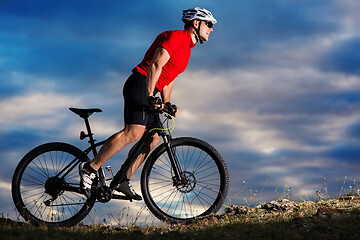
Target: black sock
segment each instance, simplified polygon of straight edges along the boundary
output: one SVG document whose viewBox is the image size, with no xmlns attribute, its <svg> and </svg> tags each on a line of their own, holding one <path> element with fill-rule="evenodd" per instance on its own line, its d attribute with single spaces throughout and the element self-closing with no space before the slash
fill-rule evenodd
<svg viewBox="0 0 360 240">
<path fill-rule="evenodd" d="M 97 171 L 91 167 L 90 163 L 85 163 L 83 169 L 87 171 L 89 174 L 94 173 L 98 172 Z"/>
</svg>

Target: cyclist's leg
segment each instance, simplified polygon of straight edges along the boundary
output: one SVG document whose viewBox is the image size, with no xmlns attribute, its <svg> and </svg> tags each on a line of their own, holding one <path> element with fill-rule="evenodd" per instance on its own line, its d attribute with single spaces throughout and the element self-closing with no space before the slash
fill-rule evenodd
<svg viewBox="0 0 360 240">
<path fill-rule="evenodd" d="M 125 146 L 130 143 L 134 142 L 140 139 L 145 131 L 146 127 L 148 123 L 148 113 L 144 110 L 149 107 L 147 100 L 147 87 L 146 78 L 139 73 L 135 72 L 128 78 L 125 84 L 123 89 L 124 103 L 124 111 L 125 129 L 117 133 L 110 137 L 102 147 L 91 163 L 91 167 L 93 167 L 97 171 L 103 163 L 120 150 Z"/>
<path fill-rule="evenodd" d="M 147 156 L 151 151 L 151 150 L 155 148 L 158 143 L 160 139 L 159 135 L 157 134 L 155 134 L 152 138 L 145 146 L 142 150 L 142 151 L 138 156 L 134 163 L 133 164 L 129 169 L 126 174 L 126 178 L 128 179 L 132 178 L 131 177 L 134 173 L 142 164 L 146 158 Z M 129 151 L 129 156 L 133 150 L 135 146 Z"/>
<path fill-rule="evenodd" d="M 147 142 L 137 157 L 135 161 L 127 172 L 125 178 L 116 186 L 115 190 L 124 194 L 132 199 L 137 200 L 142 200 L 142 197 L 138 194 L 137 194 L 133 188 L 130 183 L 130 179 L 133 174 L 141 165 L 148 154 L 157 144 L 159 140 L 159 136 L 156 134 Z M 130 150 L 129 155 L 130 155 L 136 145 Z"/>
<path fill-rule="evenodd" d="M 90 165 L 96 170 L 98 170 L 102 165 L 104 163 L 112 156 L 115 154 L 125 146 L 140 139 L 142 136 L 144 132 L 146 127 L 142 125 L 134 124 L 127 124 L 123 130 L 111 136 L 105 143 L 99 151 L 99 152 L 92 161 Z"/>
<path fill-rule="evenodd" d="M 124 118 L 125 124 L 135 124 L 143 126 L 141 135 L 145 132 L 146 126 L 151 126 L 154 121 L 153 115 L 146 110 L 150 108 L 147 99 L 147 83 L 146 78 L 139 73 L 135 71 L 129 78 L 126 82 L 124 86 L 123 92 L 124 100 Z M 153 140 L 145 145 L 145 147 L 137 158 L 136 161 L 129 171 L 129 174 L 127 174 L 127 179 L 129 179 L 135 171 L 142 163 L 146 156 L 151 150 L 153 148 L 152 144 L 156 146 L 159 140 L 159 137 L 154 137 L 155 143 Z M 129 155 L 134 148 L 134 147 L 130 151 Z"/>
</svg>

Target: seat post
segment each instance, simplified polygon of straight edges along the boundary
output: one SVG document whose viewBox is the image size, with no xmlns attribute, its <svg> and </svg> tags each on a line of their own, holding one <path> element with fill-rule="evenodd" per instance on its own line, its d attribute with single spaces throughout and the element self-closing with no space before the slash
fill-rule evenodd
<svg viewBox="0 0 360 240">
<path fill-rule="evenodd" d="M 92 131 L 91 130 L 90 124 L 88 118 L 84 118 L 86 117 L 82 118 L 84 119 L 88 135 L 87 133 L 87 135 L 89 138 L 89 142 L 92 148 L 93 154 L 95 156 L 97 155 L 97 151 L 95 145 L 94 147 L 95 143 L 96 140 L 94 140 Z"/>
<path fill-rule="evenodd" d="M 102 112 L 102 110 L 98 108 L 83 109 L 77 108 L 69 108 L 69 110 L 73 112 L 79 116 L 79 117 L 83 118 L 85 122 L 86 128 L 88 134 L 82 135 L 83 131 L 80 135 L 80 139 L 83 140 L 85 137 L 89 137 L 89 142 L 91 145 L 91 146 L 94 156 L 98 153 L 97 152 L 95 145 L 95 141 L 93 138 L 93 134 L 91 131 L 90 124 L 88 119 L 90 116 L 91 115 L 96 112 Z M 82 138 L 83 136 L 84 138 Z"/>
</svg>

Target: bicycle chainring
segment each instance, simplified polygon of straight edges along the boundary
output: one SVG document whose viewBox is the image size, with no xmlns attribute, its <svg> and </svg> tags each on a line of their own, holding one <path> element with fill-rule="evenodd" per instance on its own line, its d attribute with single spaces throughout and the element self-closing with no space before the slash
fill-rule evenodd
<svg viewBox="0 0 360 240">
<path fill-rule="evenodd" d="M 112 190 L 107 186 L 102 186 L 98 188 L 97 187 L 96 195 L 97 200 L 103 203 L 109 202 L 112 198 Z"/>
</svg>

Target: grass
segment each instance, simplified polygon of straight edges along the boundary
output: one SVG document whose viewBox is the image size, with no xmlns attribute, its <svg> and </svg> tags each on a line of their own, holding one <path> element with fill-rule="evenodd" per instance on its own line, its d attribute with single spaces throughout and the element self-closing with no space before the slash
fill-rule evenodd
<svg viewBox="0 0 360 240">
<path fill-rule="evenodd" d="M 184 225 L 169 225 L 137 227 L 120 227 L 100 225 L 79 225 L 69 228 L 60 228 L 41 226 L 35 226 L 25 223 L 20 223 L 3 218 L 0 219 L 0 239 L 6 240 L 39 239 L 59 240 L 84 239 L 88 240 L 105 239 L 181 239 L 360 239 L 360 230 L 357 224 L 360 220 L 360 195 L 349 196 L 338 199 L 321 200 L 316 202 L 307 201 L 301 202 L 291 201 L 284 199 L 253 207 L 241 206 L 232 206 L 226 209 L 225 213 L 213 215 L 208 217 L 194 220 L 192 223 Z"/>
<path fill-rule="evenodd" d="M 255 207 L 234 205 L 227 206 L 224 213 L 196 219 L 189 224 L 177 225 L 169 225 L 165 224 L 158 226 L 153 224 L 140 227 L 134 224 L 128 224 L 124 226 L 108 226 L 101 224 L 84 225 L 80 224 L 70 228 L 39 226 L 13 221 L 4 217 L 0 218 L 0 239 L 5 240 L 41 239 L 62 240 L 82 239 L 87 240 L 108 240 L 134 239 L 138 240 L 147 239 L 221 239 L 295 239 L 360 239 L 360 229 L 358 225 L 360 221 L 360 200 L 359 187 L 353 182 L 349 191 L 344 191 L 345 181 L 340 183 L 339 187 L 340 193 L 331 198 L 326 187 L 326 180 L 323 178 L 323 184 L 321 189 L 317 191 L 318 201 L 294 201 L 291 196 L 291 188 L 286 186 L 283 192 L 275 191 L 274 201 L 259 204 Z M 252 190 L 253 202 L 257 196 L 262 194 Z"/>
</svg>

